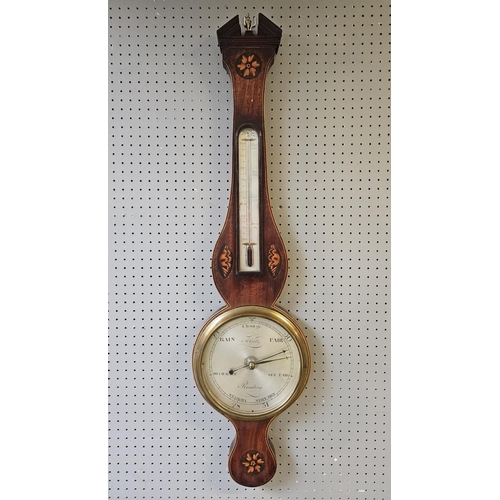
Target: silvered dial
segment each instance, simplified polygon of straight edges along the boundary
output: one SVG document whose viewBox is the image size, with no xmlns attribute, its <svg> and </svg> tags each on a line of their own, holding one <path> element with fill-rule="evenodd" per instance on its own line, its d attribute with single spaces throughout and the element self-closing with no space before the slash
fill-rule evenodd
<svg viewBox="0 0 500 500">
<path fill-rule="evenodd" d="M 257 307 L 244 307 L 235 310 L 224 317 L 210 323 L 201 338 L 198 354 L 198 362 L 197 381 L 206 399 L 219 411 L 235 418 L 250 419 L 260 419 L 279 413 L 296 399 L 307 379 L 306 358 L 302 335 L 298 335 L 294 324 L 275 310 Z"/>
</svg>

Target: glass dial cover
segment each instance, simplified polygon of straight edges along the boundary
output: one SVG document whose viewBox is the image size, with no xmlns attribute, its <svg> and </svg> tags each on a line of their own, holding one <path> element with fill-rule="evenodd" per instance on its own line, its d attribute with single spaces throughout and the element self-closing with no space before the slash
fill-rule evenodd
<svg viewBox="0 0 500 500">
<path fill-rule="evenodd" d="M 309 364 L 309 355 L 305 338 L 295 323 L 278 310 L 257 306 L 245 306 L 229 310 L 217 316 L 206 324 L 199 336 L 195 346 L 193 364 L 195 379 L 202 395 L 216 409 L 227 416 L 245 420 L 258 420 L 276 415 L 293 403 L 304 387 L 307 380 Z"/>
</svg>

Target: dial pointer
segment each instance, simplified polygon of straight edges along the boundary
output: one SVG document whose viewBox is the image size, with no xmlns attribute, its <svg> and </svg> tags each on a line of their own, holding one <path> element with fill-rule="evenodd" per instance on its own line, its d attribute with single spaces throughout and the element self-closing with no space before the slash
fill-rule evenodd
<svg viewBox="0 0 500 500">
<path fill-rule="evenodd" d="M 244 364 L 236 368 L 232 369 L 229 370 L 229 374 L 232 375 L 237 371 L 243 368 L 248 367 L 251 369 L 254 369 L 256 365 L 261 363 L 280 354 L 284 354 L 287 350 L 285 349 L 273 354 L 260 359 L 261 360 L 254 360 L 254 358 L 250 360 L 249 360 Z M 288 359 L 286 358 L 279 358 L 282 359 Z"/>
<path fill-rule="evenodd" d="M 278 355 L 281 354 L 285 353 L 288 350 L 284 349 L 286 350 L 282 350 L 276 353 L 265 357 L 255 361 L 255 364 L 258 364 L 268 359 Z"/>
<path fill-rule="evenodd" d="M 232 369 L 229 370 L 229 374 L 232 375 L 237 371 L 248 366 L 248 363 L 245 364 L 240 366 L 236 368 Z"/>
<path fill-rule="evenodd" d="M 276 361 L 289 359 L 290 358 L 286 356 L 286 357 L 271 359 L 259 362 L 258 364 L 263 364 Z"/>
</svg>

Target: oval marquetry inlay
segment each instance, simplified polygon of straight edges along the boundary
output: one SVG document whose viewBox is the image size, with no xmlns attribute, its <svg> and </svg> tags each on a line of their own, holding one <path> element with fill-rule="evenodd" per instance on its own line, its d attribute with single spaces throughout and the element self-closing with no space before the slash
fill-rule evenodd
<svg viewBox="0 0 500 500">
<path fill-rule="evenodd" d="M 232 263 L 233 259 L 232 257 L 232 253 L 227 243 L 223 248 L 219 256 L 218 262 L 219 264 L 219 270 L 223 278 L 225 278 L 230 274 L 232 267 Z"/>
<path fill-rule="evenodd" d="M 281 267 L 281 257 L 279 253 L 274 244 L 273 243 L 270 247 L 268 254 L 268 268 L 270 273 L 273 278 L 277 277 L 280 271 Z"/>
</svg>

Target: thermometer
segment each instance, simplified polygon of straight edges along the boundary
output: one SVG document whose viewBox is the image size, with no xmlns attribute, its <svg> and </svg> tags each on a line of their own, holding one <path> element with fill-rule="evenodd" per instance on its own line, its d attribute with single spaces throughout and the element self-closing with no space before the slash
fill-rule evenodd
<svg viewBox="0 0 500 500">
<path fill-rule="evenodd" d="M 261 272 L 260 220 L 259 173 L 259 136 L 255 129 L 248 127 L 241 130 L 238 135 L 238 195 L 239 199 L 238 210 L 238 224 L 239 228 L 238 235 L 238 248 L 239 252 L 238 263 L 238 272 Z"/>
</svg>

